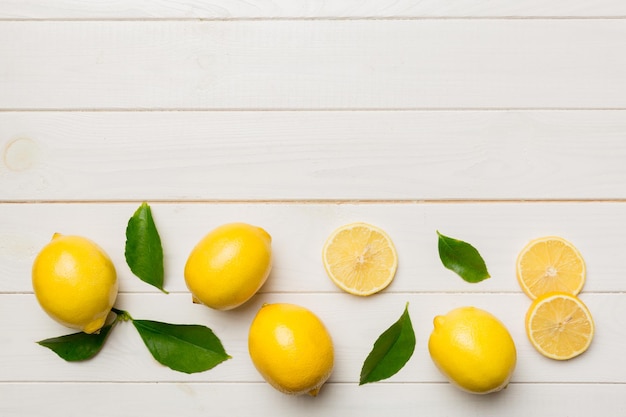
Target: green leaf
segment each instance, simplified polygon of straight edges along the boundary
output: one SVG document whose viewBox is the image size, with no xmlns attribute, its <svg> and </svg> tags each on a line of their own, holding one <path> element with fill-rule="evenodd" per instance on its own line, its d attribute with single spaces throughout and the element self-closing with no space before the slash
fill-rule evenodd
<svg viewBox="0 0 626 417">
<path fill-rule="evenodd" d="M 150 207 L 145 201 L 136 211 L 133 216 L 129 219 L 126 231 L 126 236 L 125 255 L 126 261 L 132 272 L 143 281 L 167 293 L 163 288 L 164 277 L 163 252 L 160 237 L 153 219 Z"/>
<path fill-rule="evenodd" d="M 400 318 L 390 327 L 381 334 L 375 342 L 372 350 L 364 362 L 361 372 L 359 385 L 378 381 L 389 378 L 401 370 L 411 357 L 414 351 L 416 343 L 415 335 L 408 311 L 408 302 L 404 311 Z"/>
<path fill-rule="evenodd" d="M 476 283 L 484 280 L 490 277 L 485 262 L 478 251 L 470 244 L 463 241 L 448 237 L 443 235 L 437 231 L 439 256 L 444 266 L 458 274 L 464 280 L 471 283 Z"/>
<path fill-rule="evenodd" d="M 40 345 L 49 348 L 66 361 L 82 361 L 93 358 L 102 348 L 111 330 L 115 326 L 116 322 L 102 327 L 98 333 L 89 334 L 82 332 L 67 335 L 43 340 L 36 342 Z"/>
<path fill-rule="evenodd" d="M 224 361 L 231 358 L 225 351 L 220 341 L 210 328 L 199 325 L 188 325 L 172 324 L 146 320 L 133 320 L 133 323 L 151 354 L 158 362 L 174 370 L 186 373 L 195 373 L 209 370 Z"/>
</svg>

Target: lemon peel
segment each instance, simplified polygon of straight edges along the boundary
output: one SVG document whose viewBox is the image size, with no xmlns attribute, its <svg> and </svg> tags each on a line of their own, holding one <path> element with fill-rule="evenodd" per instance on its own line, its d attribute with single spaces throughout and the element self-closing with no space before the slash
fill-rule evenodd
<svg viewBox="0 0 626 417">
<path fill-rule="evenodd" d="M 499 391 L 507 386 L 515 368 L 517 356 L 514 341 L 505 326 L 494 316 L 488 312 L 475 307 L 461 307 L 452 310 L 445 315 L 436 316 L 433 321 L 434 327 L 428 342 L 428 347 L 432 360 L 445 377 L 453 384 L 465 391 L 476 394 L 486 394 Z"/>
<path fill-rule="evenodd" d="M 218 310 L 228 310 L 233 309 L 245 303 L 259 290 L 266 281 L 271 271 L 272 261 L 271 236 L 262 228 L 244 223 L 230 223 L 218 227 L 203 237 L 193 249 L 188 258 L 184 270 L 185 282 L 192 295 L 192 300 Z"/>
<path fill-rule="evenodd" d="M 104 250 L 91 240 L 80 236 L 67 236 L 56 233 L 48 244 L 39 252 L 34 261 L 32 269 L 32 282 L 35 295 L 43 310 L 52 318 L 65 326 L 88 333 L 94 333 L 101 329 L 116 299 L 118 291 L 118 282 L 114 265 Z"/>
<path fill-rule="evenodd" d="M 292 395 L 308 394 L 312 396 L 317 396 L 322 386 L 331 375 L 334 365 L 334 349 L 331 336 L 322 322 L 312 311 L 300 306 L 286 303 L 264 304 L 255 317 L 250 327 L 248 339 L 248 350 L 254 366 L 268 383 L 281 392 Z"/>
</svg>

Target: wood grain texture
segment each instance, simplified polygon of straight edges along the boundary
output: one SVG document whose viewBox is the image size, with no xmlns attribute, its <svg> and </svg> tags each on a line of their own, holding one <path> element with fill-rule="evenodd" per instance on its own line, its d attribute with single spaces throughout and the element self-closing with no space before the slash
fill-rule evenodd
<svg viewBox="0 0 626 417">
<path fill-rule="evenodd" d="M 310 18 L 408 18 L 431 17 L 513 17 L 560 16 L 571 17 L 608 16 L 623 17 L 626 13 L 626 7 L 621 0 L 597 0 L 592 2 L 559 0 L 549 1 L 531 0 L 521 3 L 511 0 L 492 2 L 477 0 L 457 0 L 445 2 L 434 0 L 415 1 L 407 0 L 342 0 L 326 1 L 300 0 L 252 0 L 248 1 L 214 0 L 209 1 L 195 0 L 157 1 L 141 0 L 117 1 L 57 0 L 53 2 L 44 0 L 0 0 L 0 19 L 148 19 L 165 18 L 186 19 L 201 18 L 205 19 Z"/>
<path fill-rule="evenodd" d="M 626 25 L 624 20 L 584 20 L 444 20 L 286 21 L 186 22 L 176 21 L 130 22 L 126 21 L 4 22 L 0 25 L 0 55 L 3 63 L 0 81 L 0 109 L 282 109 L 515 108 L 626 108 L 626 60 L 621 52 L 626 46 Z"/>
<path fill-rule="evenodd" d="M 0 112 L 0 201 L 93 200 L 298 200 L 307 199 L 330 200 L 536 199 L 622 199 L 626 197 L 626 111 L 460 111 L 300 112 L 221 112 Z"/>
</svg>

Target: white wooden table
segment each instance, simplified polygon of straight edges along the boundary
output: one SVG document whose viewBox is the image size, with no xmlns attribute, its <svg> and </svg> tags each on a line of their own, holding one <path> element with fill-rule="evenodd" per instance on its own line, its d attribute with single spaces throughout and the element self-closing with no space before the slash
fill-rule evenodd
<svg viewBox="0 0 626 417">
<path fill-rule="evenodd" d="M 619 0 L 440 1 L 186 0 L 168 1 L 0 0 L 0 416 L 384 416 L 626 416 L 626 267 L 626 2 Z M 207 372 L 186 376 L 154 362 L 130 324 L 121 324 L 95 360 L 68 364 L 34 341 L 70 332 L 44 315 L 31 291 L 30 270 L 35 255 L 55 232 L 84 235 L 98 242 L 114 259 L 121 285 L 117 306 L 140 318 L 210 326 L 234 358 Z M 540 356 L 526 340 L 523 322 L 529 301 L 516 284 L 514 264 L 517 253 L 532 238 L 552 234 L 565 236 L 580 249 L 588 265 L 588 280 L 581 296 L 594 315 L 598 331 L 589 352 L 570 362 L 556 362 Z M 309 307 L 325 321 L 335 341 L 337 359 L 334 374 L 317 398 L 284 396 L 262 381 L 246 353 L 249 322 L 263 302 L 291 301 Z M 192 303 L 183 280 L 183 266 L 192 247 L 209 229 L 233 220 L 260 224 L 272 234 L 276 266 L 262 291 L 241 309 L 221 313 Z M 489 309 L 509 327 L 518 348 L 518 365 L 509 389 L 497 395 L 473 396 L 452 388 L 436 370 L 426 350 L 433 317 L 463 304 Z M 385 228 L 397 246 L 400 266 L 394 282 L 381 294 L 363 299 L 340 292 L 326 276 L 320 259 L 323 242 L 335 226 L 363 220 Z M 150 202 L 165 250 L 167 296 L 131 275 L 123 257 L 125 223 L 142 201 Z M 407 301 L 417 335 L 417 349 L 406 367 L 387 381 L 358 387 L 359 370 L 376 337 L 399 317 Z M 478 284 L 467 284 L 440 264 L 435 230 L 473 243 L 483 255 L 493 278 Z"/>
</svg>

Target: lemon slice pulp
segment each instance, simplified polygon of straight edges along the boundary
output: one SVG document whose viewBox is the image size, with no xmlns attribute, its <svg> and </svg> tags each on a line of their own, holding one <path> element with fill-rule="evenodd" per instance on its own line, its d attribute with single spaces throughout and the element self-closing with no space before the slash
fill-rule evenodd
<svg viewBox="0 0 626 417">
<path fill-rule="evenodd" d="M 526 332 L 531 344 L 542 354 L 547 357 L 558 360 L 567 360 L 575 357 L 586 351 L 591 343 L 594 333 L 594 323 L 590 311 L 580 299 L 570 294 L 564 293 L 550 293 L 536 299 L 531 305 L 527 313 L 525 322 Z"/>
<path fill-rule="evenodd" d="M 391 283 L 395 275 L 398 262 L 397 252 L 391 238 L 381 229 L 368 223 L 351 223 L 338 228 L 328 237 L 323 248 L 323 263 L 329 277 L 338 287 L 351 294 L 362 296 L 367 296 L 381 291 Z"/>
<path fill-rule="evenodd" d="M 582 290 L 586 277 L 586 269 L 584 261 L 579 251 L 568 241 L 560 237 L 550 236 L 536 239 L 528 243 L 522 250 L 517 258 L 516 271 L 518 281 L 523 291 L 532 299 L 550 292 L 563 292 L 576 295 Z"/>
</svg>

